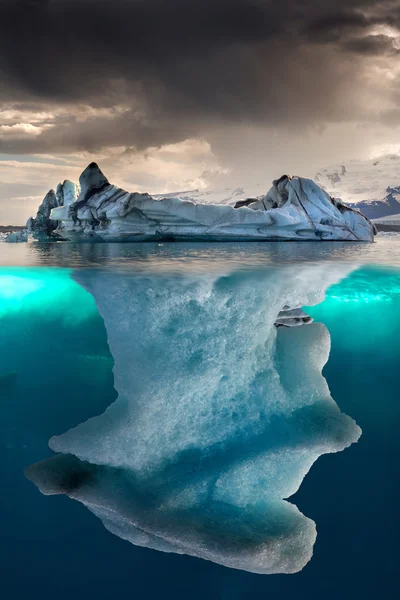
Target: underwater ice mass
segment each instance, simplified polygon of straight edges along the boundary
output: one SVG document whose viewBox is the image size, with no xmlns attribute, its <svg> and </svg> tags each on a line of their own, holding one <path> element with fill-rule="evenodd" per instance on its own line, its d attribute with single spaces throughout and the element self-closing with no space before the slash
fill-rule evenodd
<svg viewBox="0 0 400 600">
<path fill-rule="evenodd" d="M 352 266 L 337 264 L 308 264 L 243 272 L 237 269 L 223 274 L 130 274 L 107 270 L 79 269 L 73 272 L 73 279 L 92 295 L 105 324 L 110 350 L 114 360 L 114 385 L 119 397 L 105 412 L 49 440 L 56 456 L 28 467 L 25 474 L 46 494 L 65 494 L 87 506 L 112 533 L 136 545 L 210 560 L 225 566 L 263 574 L 298 572 L 311 560 L 317 527 L 290 500 L 314 462 L 323 454 L 341 451 L 358 440 L 361 431 L 353 420 L 342 413 L 331 396 L 322 371 L 330 352 L 330 334 L 324 325 L 299 316 L 301 308 L 321 303 L 328 287 L 350 274 Z"/>
</svg>

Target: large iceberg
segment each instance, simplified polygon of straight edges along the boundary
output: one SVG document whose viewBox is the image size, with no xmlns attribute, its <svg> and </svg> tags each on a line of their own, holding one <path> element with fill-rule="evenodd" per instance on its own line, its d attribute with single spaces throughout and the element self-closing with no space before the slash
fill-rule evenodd
<svg viewBox="0 0 400 600">
<path fill-rule="evenodd" d="M 165 197 L 153 197 L 146 193 L 130 193 L 111 184 L 96 164 L 92 162 L 80 176 L 80 195 L 75 197 L 78 187 L 71 190 L 70 201 L 60 202 L 55 193 L 51 192 L 51 201 L 45 203 L 45 209 L 41 208 L 36 219 L 28 221 L 28 227 L 39 238 L 42 230 L 45 237 L 56 234 L 73 241 L 160 241 L 199 240 L 204 241 L 299 240 L 327 241 L 332 240 L 373 241 L 375 229 L 371 222 L 357 210 L 349 208 L 339 200 L 333 198 L 313 181 L 305 178 L 284 176 L 273 182 L 273 187 L 265 196 L 238 202 L 233 206 L 218 204 L 200 204 L 169 195 Z"/>
<path fill-rule="evenodd" d="M 314 462 L 323 454 L 340 451 L 359 439 L 360 430 L 352 419 L 342 413 L 332 398 L 322 372 L 330 351 L 330 336 L 324 325 L 312 321 L 300 307 L 321 302 L 327 287 L 346 275 L 352 267 L 338 265 L 299 265 L 295 267 L 205 275 L 132 274 L 89 269 L 76 270 L 73 278 L 93 295 L 104 321 L 114 362 L 114 383 L 119 398 L 103 413 L 50 440 L 50 446 L 58 455 L 29 467 L 26 472 L 45 494 L 64 494 L 85 504 L 112 533 L 134 544 L 166 552 L 185 553 L 230 567 L 265 574 L 298 572 L 312 557 L 316 533 L 315 523 L 300 512 L 290 500 Z"/>
</svg>

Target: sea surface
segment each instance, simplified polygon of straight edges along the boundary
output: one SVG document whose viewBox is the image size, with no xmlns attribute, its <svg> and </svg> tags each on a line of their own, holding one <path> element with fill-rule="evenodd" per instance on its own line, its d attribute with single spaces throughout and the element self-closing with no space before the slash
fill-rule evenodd
<svg viewBox="0 0 400 600">
<path fill-rule="evenodd" d="M 398 510 L 400 503 L 400 237 L 378 237 L 374 244 L 353 243 L 131 244 L 0 244 L 0 591 L 5 600 L 137 599 L 214 600 L 295 598 L 311 600 L 390 599 L 397 595 L 400 533 Z M 151 380 L 153 395 L 145 398 L 149 432 L 137 431 L 131 445 L 138 450 L 129 464 L 140 464 L 140 435 L 156 458 L 179 447 L 186 428 L 193 440 L 198 429 L 207 427 L 205 379 L 223 368 L 232 368 L 230 390 L 242 386 L 234 418 L 249 418 L 242 405 L 250 400 L 268 404 L 271 398 L 254 388 L 248 398 L 242 391 L 247 366 L 251 360 L 251 341 L 258 337 L 263 315 L 272 322 L 289 299 L 292 307 L 298 298 L 306 312 L 329 333 L 328 358 L 323 370 L 332 398 L 342 413 L 349 416 L 363 432 L 359 440 L 340 452 L 320 454 L 290 501 L 317 526 L 317 537 L 311 558 L 299 572 L 261 575 L 183 554 L 163 552 L 133 544 L 110 532 L 87 507 L 65 495 L 44 495 L 25 475 L 26 467 L 54 455 L 48 441 L 64 433 L 107 410 L 123 394 L 132 402 L 146 393 L 134 379 Z M 205 441 L 202 450 L 186 459 L 192 466 L 206 457 L 211 471 L 220 469 Z M 300 332 L 293 343 L 293 364 L 308 368 Z M 254 498 L 270 492 L 278 477 L 252 482 Z M 125 460 L 111 435 L 105 447 L 110 464 Z M 90 458 L 91 441 L 65 441 Z M 216 397 L 214 406 L 230 418 L 229 397 Z M 172 416 L 176 421 L 161 445 L 159 436 Z M 236 495 L 245 494 L 247 481 L 239 481 Z M 224 421 L 211 418 L 210 427 L 225 428 Z M 180 471 L 180 485 L 185 487 L 189 470 Z M 176 405 L 174 386 L 187 402 Z M 239 458 L 230 454 L 227 448 L 224 455 L 226 464 Z M 283 480 L 295 476 L 282 465 Z M 250 429 L 236 434 L 252 441 Z M 190 362 L 182 352 L 193 345 Z M 210 439 L 218 439 L 221 432 L 212 430 Z M 320 354 L 317 345 L 309 356 Z M 201 375 L 202 390 L 195 384 Z M 252 499 L 241 507 L 245 513 Z M 201 439 L 209 439 L 205 428 Z"/>
</svg>

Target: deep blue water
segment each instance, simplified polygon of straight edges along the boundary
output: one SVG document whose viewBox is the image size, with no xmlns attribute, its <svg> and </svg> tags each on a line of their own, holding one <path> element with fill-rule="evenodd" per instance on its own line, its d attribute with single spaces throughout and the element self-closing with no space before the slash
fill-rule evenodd
<svg viewBox="0 0 400 600">
<path fill-rule="evenodd" d="M 332 349 L 324 371 L 332 396 L 342 411 L 351 416 L 364 431 L 360 441 L 343 452 L 320 457 L 309 472 L 292 501 L 317 524 L 318 536 L 311 562 L 299 574 L 262 576 L 226 568 L 198 559 L 136 547 L 109 533 L 85 507 L 64 496 L 44 496 L 24 476 L 24 467 L 51 454 L 48 439 L 101 412 L 116 399 L 112 369 L 113 365 L 104 324 L 90 295 L 70 279 L 71 272 L 62 268 L 30 267 L 6 267 L 0 270 L 0 477 L 1 595 L 8 600 L 32 598 L 48 599 L 119 598 L 229 599 L 258 597 L 315 599 L 392 598 L 397 587 L 399 552 L 399 479 L 400 411 L 399 404 L 400 364 L 400 268 L 387 262 L 386 266 L 369 264 L 356 268 L 350 276 L 330 289 L 325 302 L 308 310 L 316 320 L 322 321 L 331 333 Z M 42 278 L 45 282 L 36 295 L 18 287 L 15 278 L 21 277 L 27 280 Z"/>
</svg>

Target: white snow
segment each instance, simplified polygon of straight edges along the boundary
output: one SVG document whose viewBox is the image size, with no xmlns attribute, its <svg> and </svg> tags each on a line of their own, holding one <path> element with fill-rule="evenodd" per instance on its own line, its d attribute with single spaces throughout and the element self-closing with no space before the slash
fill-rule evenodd
<svg viewBox="0 0 400 600">
<path fill-rule="evenodd" d="M 170 197 L 179 198 L 184 201 L 190 201 L 199 204 L 227 204 L 233 206 L 236 202 L 250 198 L 260 198 L 265 196 L 265 185 L 260 183 L 256 184 L 249 184 L 243 187 L 215 189 L 180 191 L 164 194 L 153 194 L 152 196 L 157 199 L 161 199 Z"/>
<path fill-rule="evenodd" d="M 80 193 L 80 187 L 74 183 L 68 180 L 63 181 L 65 182 L 58 184 L 56 193 L 57 201 L 57 206 L 66 206 L 71 204 L 76 201 Z"/>
<path fill-rule="evenodd" d="M 334 165 L 320 170 L 315 177 L 315 181 L 330 193 L 333 197 L 341 198 L 344 203 L 372 202 L 384 200 L 387 194 L 387 187 L 400 187 L 400 154 L 390 154 L 378 158 L 367 160 L 352 160 L 338 165 Z"/>
</svg>

